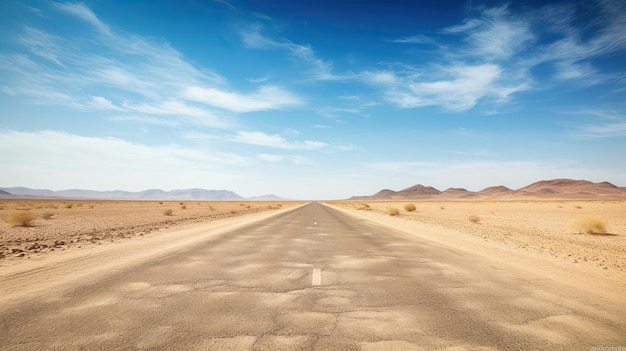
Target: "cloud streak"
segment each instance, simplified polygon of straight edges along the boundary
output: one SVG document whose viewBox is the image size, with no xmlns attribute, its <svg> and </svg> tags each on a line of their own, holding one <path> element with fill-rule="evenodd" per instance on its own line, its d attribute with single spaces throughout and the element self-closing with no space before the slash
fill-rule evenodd
<svg viewBox="0 0 626 351">
<path fill-rule="evenodd" d="M 1 71 L 5 71 L 7 79 L 0 88 L 6 94 L 30 98 L 35 104 L 67 106 L 76 109 L 112 112 L 118 117 L 126 113 L 130 116 L 144 115 L 147 119 L 166 115 L 184 122 L 216 128 L 232 128 L 237 125 L 232 114 L 286 108 L 303 104 L 304 100 L 286 89 L 272 85 L 265 85 L 250 93 L 241 93 L 227 88 L 227 79 L 209 70 L 197 68 L 180 53 L 166 42 L 161 42 L 117 31 L 100 20 L 91 9 L 81 3 L 53 3 L 53 8 L 67 16 L 55 19 L 59 21 L 76 19 L 86 24 L 88 30 L 64 36 L 27 26 L 17 38 L 17 42 L 31 54 L 0 54 Z"/>
<path fill-rule="evenodd" d="M 626 49 L 626 3 L 614 0 L 600 0 L 593 28 L 576 28 L 576 12 L 573 5 L 549 5 L 531 12 L 520 12 L 514 15 L 507 6 L 483 9 L 476 18 L 468 18 L 460 24 L 442 29 L 440 35 L 447 39 L 458 38 L 458 43 L 439 47 L 439 51 L 434 54 L 438 59 L 436 64 L 427 63 L 418 70 L 406 72 L 395 70 L 381 70 L 374 73 L 365 72 L 359 76 L 363 81 L 382 88 L 387 101 L 401 108 L 411 108 L 427 106 L 440 106 L 445 110 L 462 112 L 473 108 L 482 102 L 488 102 L 496 105 L 507 102 L 518 92 L 542 88 L 546 84 L 561 83 L 574 80 L 582 82 L 582 87 L 621 79 L 619 75 L 600 72 L 593 64 L 593 59 Z M 392 41 L 404 44 L 431 44 L 438 45 L 435 37 L 417 34 Z M 552 70 L 547 79 L 533 74 L 534 67 L 547 64 Z"/>
<path fill-rule="evenodd" d="M 183 184 L 199 184 L 197 179 L 202 179 L 201 183 L 209 184 L 213 181 L 223 183 L 228 176 L 219 176 L 220 172 L 215 172 L 226 167 L 236 167 L 251 164 L 252 160 L 235 154 L 223 153 L 204 148 L 182 146 L 174 144 L 150 146 L 117 138 L 103 137 L 88 137 L 51 130 L 23 132 L 0 130 L 0 153 L 5 155 L 0 162 L 3 172 L 3 183 L 17 185 L 40 184 L 42 174 L 47 178 L 48 186 L 58 188 L 92 187 L 97 183 L 102 190 L 111 190 L 123 186 L 127 189 L 145 189 L 147 179 L 155 179 L 154 175 L 159 174 L 160 184 L 153 183 L 149 185 L 175 188 Z M 124 174 L 124 182 L 120 184 L 119 175 Z"/>
<path fill-rule="evenodd" d="M 276 40 L 270 38 L 262 34 L 262 28 L 259 24 L 242 29 L 239 33 L 245 46 L 252 49 L 262 49 L 266 50 L 275 49 L 280 49 L 285 50 L 300 61 L 307 64 L 311 67 L 308 72 L 312 79 L 317 80 L 338 80 L 343 78 L 333 73 L 333 67 L 332 62 L 319 58 L 311 47 L 306 45 L 297 44 L 287 39 L 283 38 Z"/>
<path fill-rule="evenodd" d="M 317 150 L 325 148 L 329 146 L 327 143 L 316 141 L 289 141 L 280 135 L 274 134 L 267 134 L 262 132 L 254 131 L 250 132 L 246 131 L 239 131 L 233 139 L 233 141 L 241 143 L 266 147 L 289 150 Z"/>
<path fill-rule="evenodd" d="M 257 91 L 246 94 L 221 90 L 214 88 L 190 87 L 185 90 L 182 94 L 183 97 L 189 100 L 239 113 L 255 111 L 276 110 L 303 105 L 303 100 L 299 97 L 284 89 L 276 86 L 267 85 L 260 87 Z"/>
</svg>

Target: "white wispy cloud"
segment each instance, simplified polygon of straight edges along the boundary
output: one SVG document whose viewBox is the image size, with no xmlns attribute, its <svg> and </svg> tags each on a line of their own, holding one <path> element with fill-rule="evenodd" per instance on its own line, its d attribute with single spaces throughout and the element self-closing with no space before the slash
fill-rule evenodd
<svg viewBox="0 0 626 351">
<path fill-rule="evenodd" d="M 284 89 L 276 86 L 267 85 L 261 87 L 255 92 L 245 94 L 221 90 L 214 88 L 190 87 L 185 90 L 182 94 L 183 97 L 189 100 L 239 113 L 245 112 L 271 110 L 278 110 L 303 104 L 303 99 Z"/>
<path fill-rule="evenodd" d="M 71 14 L 85 21 L 90 24 L 102 33 L 108 35 L 112 35 L 111 30 L 108 25 L 99 20 L 95 14 L 88 7 L 81 3 L 63 3 L 53 2 L 53 5 L 60 10 Z"/>
<path fill-rule="evenodd" d="M 289 163 L 299 165 L 312 164 L 313 162 L 312 160 L 306 157 L 299 155 L 288 155 L 266 154 L 260 154 L 256 156 L 258 159 L 266 162 L 275 163 L 279 162 L 288 161 Z"/>
<path fill-rule="evenodd" d="M 579 123 L 573 126 L 571 133 L 574 137 L 585 139 L 618 138 L 626 137 L 626 113 L 614 110 L 600 109 L 596 109 L 594 110 L 584 110 L 571 113 L 573 114 L 586 116 L 589 122 L 585 123 Z"/>
<path fill-rule="evenodd" d="M 339 120 L 335 120 L 342 115 L 347 114 L 357 114 L 363 111 L 359 108 L 349 108 L 327 107 L 323 107 L 317 111 L 318 114 L 325 117 L 338 121 Z"/>
<path fill-rule="evenodd" d="M 47 13 L 55 21 L 79 20 L 87 25 L 86 30 L 60 35 L 51 25 L 47 30 L 26 26 L 16 39 L 25 50 L 20 53 L 0 53 L 0 69 L 6 79 L 0 87 L 1 91 L 12 96 L 26 96 L 36 104 L 61 105 L 79 109 L 115 112 L 114 117 L 119 118 L 125 113 L 134 118 L 141 114 L 149 121 L 160 116 L 169 116 L 182 122 L 217 128 L 234 128 L 237 124 L 233 115 L 221 110 L 235 113 L 281 109 L 303 104 L 304 100 L 286 89 L 272 85 L 265 85 L 250 93 L 243 93 L 227 88 L 228 83 L 225 78 L 207 68 L 194 66 L 178 51 L 165 42 L 146 38 L 118 30 L 101 21 L 91 9 L 82 3 L 53 3 L 52 12 Z M 59 12 L 66 16 L 58 17 Z"/>
<path fill-rule="evenodd" d="M 387 87 L 385 95 L 389 101 L 402 108 L 410 108 L 428 106 L 440 106 L 449 111 L 465 111 L 475 106 L 481 98 L 499 102 L 505 101 L 515 92 L 527 89 L 526 82 L 512 82 L 503 79 L 504 72 L 500 65 L 491 63 L 478 65 L 471 65 L 460 63 L 455 63 L 447 66 L 436 67 L 435 73 L 430 73 L 430 78 L 419 76 L 418 78 L 410 77 L 405 78 L 396 76 L 392 71 L 387 74 L 378 74 L 379 78 L 367 81 L 371 84 Z M 381 80 L 380 76 L 389 77 Z M 503 84 L 518 84 L 507 86 Z"/>
<path fill-rule="evenodd" d="M 132 115 L 126 115 L 122 116 L 114 116 L 106 118 L 111 121 L 136 122 L 143 124 L 164 126 L 171 127 L 176 127 L 180 125 L 178 120 L 162 118 Z"/>
<path fill-rule="evenodd" d="M 622 122 L 611 123 L 593 124 L 588 124 L 580 125 L 577 130 L 572 133 L 578 137 L 590 139 L 603 138 L 622 138 L 626 137 L 626 121 Z"/>
<path fill-rule="evenodd" d="M 518 92 L 533 89 L 541 89 L 548 83 L 576 80 L 580 87 L 613 81 L 617 82 L 623 76 L 601 72 L 590 60 L 626 49 L 626 2 L 614 0 L 597 0 L 598 8 L 589 28 L 579 28 L 575 4 L 549 5 L 530 11 L 512 13 L 507 5 L 484 9 L 474 18 L 467 19 L 460 24 L 442 29 L 440 34 L 449 38 L 459 38 L 458 44 L 439 45 L 439 51 L 435 53 L 436 61 L 429 60 L 416 71 L 405 71 L 394 69 L 361 72 L 358 77 L 369 84 L 381 87 L 388 101 L 402 108 L 410 108 L 426 106 L 440 106 L 449 111 L 467 111 L 483 101 L 495 105 L 507 102 Z M 399 43 L 426 43 L 433 38 L 419 34 L 394 40 Z M 548 77 L 533 75 L 533 68 L 548 63 L 553 71 Z"/>
<path fill-rule="evenodd" d="M 474 19 L 466 23 L 463 29 L 454 27 L 443 30 L 444 33 L 448 33 L 463 34 L 466 47 L 459 48 L 458 52 L 450 53 L 451 55 L 474 56 L 489 61 L 506 60 L 525 49 L 534 38 L 528 21 L 516 17 L 510 14 L 506 6 L 484 10 L 480 19 Z"/>
<path fill-rule="evenodd" d="M 239 131 L 234 137 L 232 141 L 253 145 L 290 150 L 316 150 L 328 147 L 329 145 L 323 142 L 306 140 L 304 141 L 290 141 L 283 137 L 277 134 L 267 134 L 262 132 L 254 131 L 250 132 L 246 131 Z"/>
<path fill-rule="evenodd" d="M 262 34 L 263 27 L 259 25 L 255 25 L 243 29 L 239 32 L 243 42 L 246 47 L 254 49 L 281 49 L 286 50 L 294 57 L 310 66 L 308 73 L 316 80 L 337 80 L 343 78 L 333 73 L 333 67 L 332 62 L 318 57 L 310 46 L 306 45 L 297 44 L 285 38 L 275 39 L 270 38 Z"/>
<path fill-rule="evenodd" d="M 101 96 L 92 96 L 91 100 L 89 104 L 93 107 L 97 109 L 112 110 L 121 110 L 121 108 L 117 106 L 116 106 L 109 100 Z"/>
<path fill-rule="evenodd" d="M 434 39 L 430 37 L 425 35 L 418 34 L 416 35 L 408 36 L 391 40 L 390 41 L 395 43 L 410 44 L 433 44 L 437 42 Z"/>
<path fill-rule="evenodd" d="M 2 180 L 5 184 L 24 185 L 34 185 L 41 184 L 43 174 L 47 186 L 55 188 L 71 188 L 80 187 L 93 188 L 96 183 L 100 189 L 144 189 L 148 187 L 157 187 L 175 188 L 183 184 L 197 184 L 197 186 L 208 186 L 212 184 L 225 184 L 232 175 L 223 174 L 216 170 L 221 170 L 225 167 L 247 166 L 253 161 L 236 154 L 219 152 L 210 149 L 172 144 L 152 146 L 109 137 L 88 137 L 51 130 L 27 132 L 0 130 L 0 154 L 7 156 L 0 161 L 3 169 Z"/>
</svg>

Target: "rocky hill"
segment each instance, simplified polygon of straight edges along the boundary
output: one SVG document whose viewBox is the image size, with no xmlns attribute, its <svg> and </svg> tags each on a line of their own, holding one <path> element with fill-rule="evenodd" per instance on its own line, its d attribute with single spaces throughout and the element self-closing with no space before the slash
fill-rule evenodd
<svg viewBox="0 0 626 351">
<path fill-rule="evenodd" d="M 505 186 L 492 186 L 477 192 L 469 191 L 463 188 L 448 188 L 442 192 L 433 187 L 419 184 L 399 191 L 384 189 L 373 195 L 367 196 L 353 196 L 352 200 L 383 200 L 436 199 L 447 200 L 458 199 L 521 198 L 595 199 L 593 198 L 620 199 L 626 198 L 626 187 L 619 187 L 607 182 L 594 183 L 586 180 L 558 179 L 542 180 L 516 190 L 511 189 Z"/>
</svg>

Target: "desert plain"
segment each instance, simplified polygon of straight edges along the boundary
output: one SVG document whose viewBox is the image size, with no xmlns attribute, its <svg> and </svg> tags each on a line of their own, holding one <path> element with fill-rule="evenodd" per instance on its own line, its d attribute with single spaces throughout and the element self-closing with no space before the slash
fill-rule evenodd
<svg viewBox="0 0 626 351">
<path fill-rule="evenodd" d="M 580 265 L 598 268 L 619 276 L 626 274 L 626 200 L 541 200 L 511 200 L 491 201 L 487 200 L 465 201 L 353 201 L 331 202 L 332 205 L 363 215 L 376 218 L 392 225 L 400 225 L 410 232 L 413 223 L 429 224 L 437 227 L 453 237 L 452 241 L 461 241 L 468 238 L 476 238 L 499 246 L 502 251 L 512 251 L 543 256 L 565 264 Z M 413 205 L 415 210 L 408 211 L 403 207 Z M 398 215 L 390 215 L 392 209 L 398 209 Z M 599 230 L 593 231 L 596 225 L 603 227 Z M 434 236 L 433 240 L 442 240 Z"/>
<path fill-rule="evenodd" d="M 130 201 L 93 200 L 0 200 L 0 218 L 4 219 L 0 225 L 0 266 L 14 259 L 27 258 L 72 249 L 78 249 L 90 246 L 122 241 L 175 227 L 237 217 L 249 214 L 280 209 L 284 206 L 294 206 L 299 202 L 257 201 Z M 34 219 L 28 226 L 11 223 L 7 218 L 11 215 L 25 212 L 32 214 Z"/>
</svg>

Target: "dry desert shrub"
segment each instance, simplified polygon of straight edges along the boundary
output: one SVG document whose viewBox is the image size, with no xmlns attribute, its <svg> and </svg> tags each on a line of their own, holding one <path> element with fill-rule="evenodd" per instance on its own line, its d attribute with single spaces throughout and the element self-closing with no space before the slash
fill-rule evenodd
<svg viewBox="0 0 626 351">
<path fill-rule="evenodd" d="M 398 216 L 400 213 L 399 209 L 392 207 L 393 208 L 389 208 L 388 212 L 390 216 Z"/>
<path fill-rule="evenodd" d="M 409 212 L 415 211 L 416 210 L 416 206 L 415 205 L 411 203 L 412 204 L 406 204 L 404 205 L 404 209 Z"/>
<path fill-rule="evenodd" d="M 73 207 L 73 203 L 67 203 L 63 206 L 65 206 L 65 208 L 70 209 Z"/>
<path fill-rule="evenodd" d="M 169 209 L 164 209 L 163 212 L 164 215 L 169 216 L 173 215 L 173 210 L 168 208 Z"/>
<path fill-rule="evenodd" d="M 42 218 L 45 220 L 47 220 L 51 219 L 54 215 L 54 213 L 50 212 L 46 212 L 42 214 Z"/>
<path fill-rule="evenodd" d="M 357 209 L 360 210 L 364 210 L 368 211 L 372 209 L 371 208 L 369 204 L 365 203 L 361 203 Z"/>
<path fill-rule="evenodd" d="M 606 224 L 607 225 L 605 220 L 601 218 L 597 217 L 584 217 L 574 222 L 573 226 L 581 233 L 594 234 L 607 234 Z"/>
<path fill-rule="evenodd" d="M 186 209 L 187 208 L 186 205 L 182 205 L 181 208 L 182 209 Z"/>
<path fill-rule="evenodd" d="M 6 223 L 13 227 L 27 227 L 32 226 L 32 222 L 36 219 L 35 215 L 30 212 L 26 211 L 18 211 L 10 214 L 4 219 Z"/>
<path fill-rule="evenodd" d="M 473 223 L 479 223 L 480 221 L 480 217 L 476 215 L 470 215 L 468 218 L 469 221 Z"/>
</svg>

